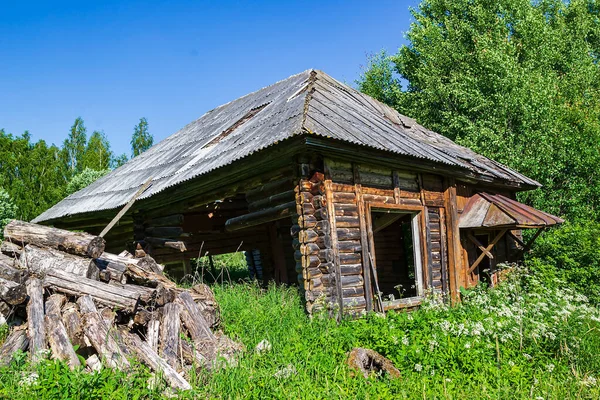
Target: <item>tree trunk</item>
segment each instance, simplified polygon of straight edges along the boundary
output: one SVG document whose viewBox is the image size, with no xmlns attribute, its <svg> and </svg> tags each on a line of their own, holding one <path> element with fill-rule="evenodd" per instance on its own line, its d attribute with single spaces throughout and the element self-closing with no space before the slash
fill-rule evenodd
<svg viewBox="0 0 600 400">
<path fill-rule="evenodd" d="M 103 238 L 85 233 L 81 232 L 73 232 L 15 220 L 9 223 L 5 228 L 4 233 L 6 240 L 23 245 L 32 244 L 43 247 L 49 247 L 72 254 L 94 258 L 100 257 L 105 247 L 105 242 Z"/>
<path fill-rule="evenodd" d="M 22 247 L 9 241 L 5 240 L 0 245 L 0 253 L 14 259 L 15 258 L 19 258 L 22 252 Z"/>
<path fill-rule="evenodd" d="M 65 296 L 56 294 L 49 297 L 46 303 L 46 315 L 45 319 L 46 327 L 46 331 L 53 357 L 65 361 L 70 368 L 73 369 L 81 365 L 77 356 L 69 339 L 66 329 L 62 321 L 60 309 L 62 305 L 66 302 Z"/>
</svg>

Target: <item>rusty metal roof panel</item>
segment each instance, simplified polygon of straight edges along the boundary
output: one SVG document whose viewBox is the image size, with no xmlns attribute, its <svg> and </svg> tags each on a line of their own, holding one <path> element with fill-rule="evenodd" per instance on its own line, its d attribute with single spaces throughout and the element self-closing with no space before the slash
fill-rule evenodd
<svg viewBox="0 0 600 400">
<path fill-rule="evenodd" d="M 534 228 L 545 227 L 563 223 L 562 219 L 506 197 L 499 194 L 479 193 L 471 197 L 465 206 L 459 220 L 459 228 L 484 228 L 503 227 L 526 228 Z"/>
<path fill-rule="evenodd" d="M 321 71 L 308 70 L 214 109 L 94 183 L 60 202 L 36 218 L 35 222 L 51 220 L 77 214 L 117 208 L 124 205 L 145 181 L 152 178 L 152 184 L 139 199 L 148 198 L 172 186 L 179 185 L 234 162 L 294 136 L 308 133 L 394 153 L 400 156 L 426 160 L 455 167 L 497 180 L 529 186 L 540 186 L 537 182 L 455 143 L 448 139 L 419 125 L 412 119 L 336 80 Z"/>
</svg>

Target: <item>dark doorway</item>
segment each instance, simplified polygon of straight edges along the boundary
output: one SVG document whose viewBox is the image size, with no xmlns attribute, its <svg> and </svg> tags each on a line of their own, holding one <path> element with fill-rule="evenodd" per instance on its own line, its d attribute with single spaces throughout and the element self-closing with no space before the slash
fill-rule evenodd
<svg viewBox="0 0 600 400">
<path fill-rule="evenodd" d="M 415 214 L 388 210 L 373 210 L 371 214 L 372 219 L 373 237 L 375 249 L 376 266 L 380 289 L 384 300 L 391 301 L 404 298 L 415 297 L 419 295 L 419 286 L 420 278 L 417 273 L 416 260 L 416 254 L 420 254 L 418 250 L 418 242 L 415 238 Z"/>
</svg>

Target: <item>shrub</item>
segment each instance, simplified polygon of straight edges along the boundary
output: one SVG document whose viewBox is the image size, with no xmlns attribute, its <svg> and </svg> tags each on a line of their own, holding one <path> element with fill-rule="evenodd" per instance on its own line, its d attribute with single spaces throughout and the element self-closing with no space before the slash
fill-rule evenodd
<svg viewBox="0 0 600 400">
<path fill-rule="evenodd" d="M 4 226 L 13 219 L 17 218 L 17 207 L 13 201 L 8 193 L 4 190 L 0 188 L 0 242 L 3 237 Z"/>
<path fill-rule="evenodd" d="M 539 237 L 529 257 L 529 263 L 532 267 L 549 275 L 563 280 L 572 287 L 588 297 L 593 304 L 600 305 L 600 222 L 577 223 L 566 223 L 562 226 L 546 232 Z"/>
</svg>

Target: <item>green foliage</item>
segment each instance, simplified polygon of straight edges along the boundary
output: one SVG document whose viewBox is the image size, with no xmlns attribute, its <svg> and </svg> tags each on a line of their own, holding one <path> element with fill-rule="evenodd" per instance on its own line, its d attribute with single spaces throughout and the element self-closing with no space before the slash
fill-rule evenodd
<svg viewBox="0 0 600 400">
<path fill-rule="evenodd" d="M 148 149 L 152 146 L 154 140 L 152 135 L 148 132 L 148 124 L 146 118 L 140 118 L 139 124 L 134 127 L 134 132 L 132 136 L 131 142 L 132 150 L 132 156 L 134 157 L 140 154 Z"/>
<path fill-rule="evenodd" d="M 6 190 L 16 205 L 18 210 L 17 218 L 28 220 L 34 217 L 62 199 L 67 180 L 68 170 L 61 157 L 61 150 L 54 145 L 48 146 L 43 140 L 33 143 L 28 132 L 16 137 L 0 129 L 0 186 Z"/>
<path fill-rule="evenodd" d="M 81 117 L 77 117 L 69 132 L 67 139 L 66 138 L 63 144 L 63 156 L 71 174 L 75 174 L 83 170 L 83 159 L 85 154 L 87 137 L 86 134 L 87 130 Z"/>
<path fill-rule="evenodd" d="M 97 170 L 86 168 L 84 170 L 73 177 L 69 182 L 66 188 L 66 195 L 69 195 L 78 191 L 88 186 L 94 182 L 111 171 L 108 169 L 101 170 Z"/>
<path fill-rule="evenodd" d="M 596 356 L 600 350 L 600 311 L 587 303 L 586 298 L 568 289 L 561 289 L 561 282 L 536 270 L 516 270 L 504 284 L 492 289 L 481 286 L 464 292 L 464 302 L 451 307 L 432 297 L 417 312 L 388 313 L 386 319 L 373 313 L 355 320 L 346 319 L 339 323 L 321 314 L 310 318 L 304 313 L 300 296 L 295 288 L 271 285 L 267 290 L 253 284 L 214 286 L 215 295 L 221 307 L 224 332 L 244 344 L 248 348 L 237 367 L 218 370 L 212 375 L 202 372 L 192 378 L 193 391 L 181 394 L 182 398 L 457 398 L 465 399 L 496 398 L 504 399 L 527 398 L 561 399 L 566 398 L 599 398 L 600 359 Z M 100 374 L 90 375 L 70 371 L 62 364 L 47 362 L 37 369 L 39 377 L 31 386 L 19 383 L 31 368 L 21 360 L 6 368 L 0 368 L 0 397 L 10 395 L 13 399 L 58 397 L 93 398 L 157 397 L 159 392 L 147 390 L 147 373 L 144 369 L 135 369 L 131 375 L 106 369 Z M 356 376 L 345 364 L 347 352 L 357 346 L 371 348 L 390 358 L 401 371 L 401 379 Z M 266 338 L 273 348 L 265 354 L 254 352 L 255 346 Z M 297 371 L 288 377 L 276 377 L 276 372 L 291 365 Z"/>
<path fill-rule="evenodd" d="M 0 239 L 3 239 L 4 226 L 13 219 L 17 218 L 17 207 L 14 202 L 6 191 L 0 188 Z"/>
<path fill-rule="evenodd" d="M 110 148 L 110 144 L 103 132 L 94 131 L 88 142 L 82 157 L 82 170 L 89 169 L 100 171 L 106 170 L 110 168 L 113 161 L 113 154 Z"/>
<path fill-rule="evenodd" d="M 600 305 L 600 224 L 595 222 L 575 224 L 567 223 L 560 227 L 545 233 L 538 238 L 530 256 L 530 263 L 548 274 L 552 274 L 564 281 L 581 293 L 587 296 L 593 304 Z"/>
<path fill-rule="evenodd" d="M 424 0 L 413 13 L 415 21 L 407 34 L 409 45 L 403 47 L 391 59 L 381 56 L 375 57 L 359 83 L 361 89 L 420 121 L 424 125 L 540 181 L 545 187 L 520 197 L 537 207 L 572 219 L 596 219 L 600 205 L 600 180 L 598 176 L 600 128 L 600 6 L 593 0 L 559 1 L 504 0 L 495 2 L 483 0 Z M 397 95 L 400 89 L 399 83 L 390 72 L 392 67 L 408 84 L 407 90 Z"/>
<path fill-rule="evenodd" d="M 212 256 L 212 265 L 208 255 L 192 260 L 196 264 L 196 269 L 193 283 L 219 283 L 223 284 L 224 282 L 231 283 L 235 283 L 249 278 L 248 266 L 243 252 L 239 252 L 216 255 Z"/>
</svg>

